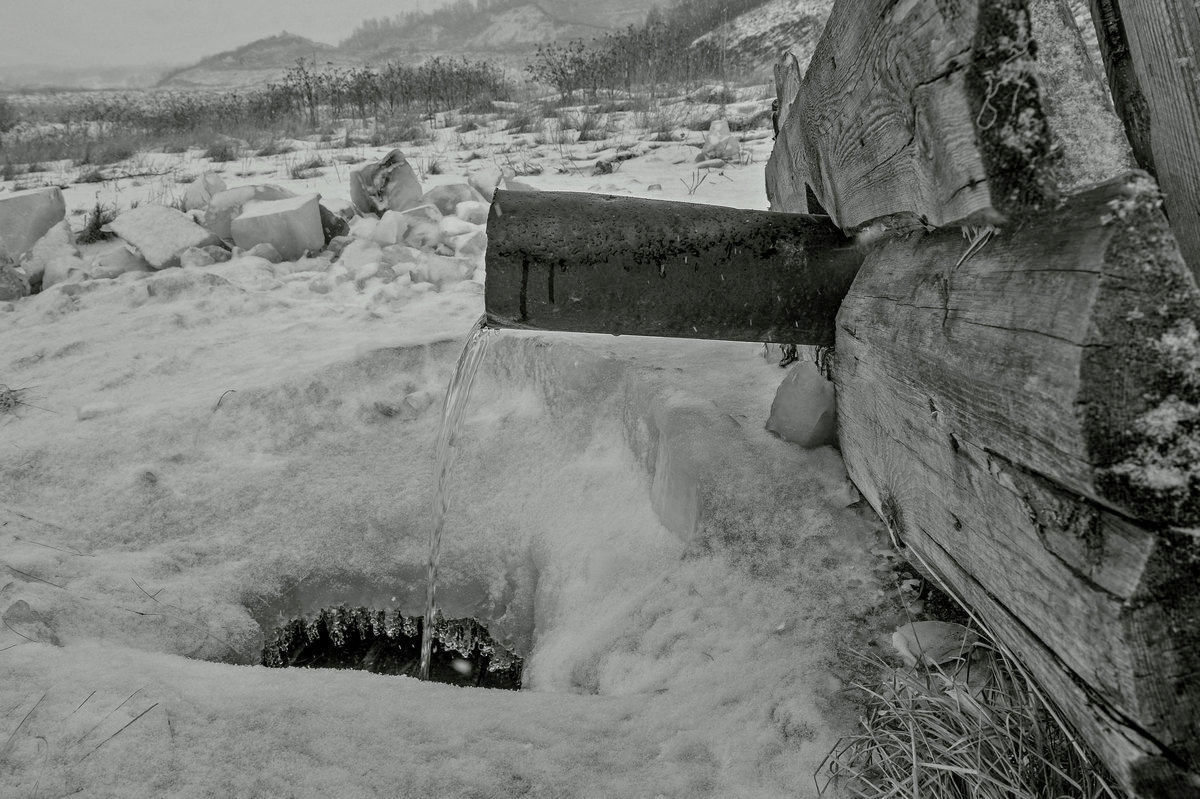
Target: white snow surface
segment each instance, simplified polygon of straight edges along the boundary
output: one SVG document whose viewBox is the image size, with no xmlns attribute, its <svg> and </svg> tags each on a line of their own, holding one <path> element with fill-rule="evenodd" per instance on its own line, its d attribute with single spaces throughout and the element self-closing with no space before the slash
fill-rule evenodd
<svg viewBox="0 0 1200 799">
<path fill-rule="evenodd" d="M 870 548 L 877 532 L 855 509 L 840 458 L 830 447 L 805 453 L 762 430 L 782 371 L 751 344 L 497 332 L 458 445 L 458 465 L 443 549 L 441 605 L 446 614 L 472 613 L 527 656 L 523 692 L 459 688 L 358 672 L 263 668 L 253 664 L 272 622 L 337 602 L 421 611 L 439 402 L 403 404 L 423 391 L 441 399 L 461 342 L 482 311 L 482 258 L 467 279 L 442 284 L 350 279 L 326 258 L 276 264 L 241 255 L 228 263 L 62 285 L 0 309 L 0 383 L 23 390 L 24 405 L 0 417 L 0 614 L 19 607 L 0 630 L 0 795 L 115 797 L 791 797 L 816 795 L 813 772 L 853 719 L 835 649 L 861 630 L 881 598 Z M 770 139 L 745 142 L 751 164 L 731 166 L 687 194 L 696 147 L 676 143 L 650 150 L 598 180 L 573 172 L 521 177 L 539 188 L 601 191 L 765 208 L 762 172 Z M 700 468 L 708 522 L 698 538 L 685 541 L 662 526 L 652 509 L 651 478 L 662 442 Z M 259 181 L 345 198 L 345 167 L 302 182 L 255 174 L 250 163 L 226 165 L 229 186 Z M 462 182 L 470 147 L 448 157 L 444 141 L 409 157 L 451 159 L 454 168 L 423 183 Z M 162 183 L 114 180 L 99 187 L 105 197 L 154 199 Z M 91 206 L 97 187 L 67 189 L 71 210 Z M 562 154 L 550 148 L 537 157 L 551 164 Z"/>
</svg>

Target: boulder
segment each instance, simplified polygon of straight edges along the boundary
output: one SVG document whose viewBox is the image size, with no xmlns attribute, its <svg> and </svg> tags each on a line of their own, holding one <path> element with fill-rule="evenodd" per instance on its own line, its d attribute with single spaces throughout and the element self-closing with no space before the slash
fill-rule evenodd
<svg viewBox="0 0 1200 799">
<path fill-rule="evenodd" d="M 436 186 L 425 193 L 421 198 L 421 204 L 435 206 L 442 214 L 447 216 L 455 214 L 457 205 L 463 202 L 482 202 L 484 199 L 482 195 L 468 184 L 461 183 Z"/>
<path fill-rule="evenodd" d="M 183 200 L 184 211 L 189 211 L 206 208 L 213 195 L 226 191 L 227 187 L 225 183 L 218 173 L 210 171 L 200 175 L 188 185 L 184 193 Z"/>
<path fill-rule="evenodd" d="M 74 243 L 74 237 L 68 223 L 64 219 L 47 231 L 33 246 L 21 265 L 32 286 L 44 290 L 56 284 L 74 279 L 80 279 L 86 276 L 86 265 Z"/>
<path fill-rule="evenodd" d="M 270 243 L 286 261 L 298 259 L 308 251 L 319 251 L 325 243 L 319 210 L 319 195 L 315 193 L 286 199 L 248 202 L 243 208 L 242 212 L 232 223 L 231 229 L 235 244 L 244 249 L 249 249 L 260 243 Z"/>
<path fill-rule="evenodd" d="M 160 205 L 143 205 L 121 214 L 106 227 L 119 236 L 139 253 L 155 269 L 178 266 L 180 254 L 190 247 L 201 247 L 217 243 L 218 239 L 214 234 L 197 224 L 180 211 Z"/>
<path fill-rule="evenodd" d="M 270 201 L 296 197 L 294 193 L 273 184 L 236 187 L 213 195 L 205 209 L 204 226 L 222 240 L 232 241 L 232 221 L 240 215 L 245 204 L 252 201 Z"/>
<path fill-rule="evenodd" d="M 29 282 L 24 272 L 11 263 L 0 260 L 0 302 L 5 302 L 17 300 L 27 296 L 31 293 Z"/>
<path fill-rule="evenodd" d="M 489 211 L 489 204 L 485 202 L 476 202 L 468 201 L 459 203 L 456 207 L 454 213 L 459 218 L 471 223 L 482 225 L 486 224 Z"/>
<path fill-rule="evenodd" d="M 728 162 L 736 162 L 740 156 L 740 146 L 737 140 L 731 133 L 727 121 L 723 119 L 716 119 L 711 124 L 700 152 L 696 158 L 697 163 L 718 159 Z"/>
<path fill-rule="evenodd" d="M 65 218 L 65 202 L 59 187 L 36 189 L 0 194 L 0 250 L 6 251 L 9 257 L 18 262 L 47 232 Z"/>
<path fill-rule="evenodd" d="M 810 361 L 800 361 L 791 367 L 776 393 L 766 425 L 767 429 L 784 439 L 806 448 L 813 448 L 836 443 L 836 408 L 834 386 L 821 375 L 815 364 Z"/>
<path fill-rule="evenodd" d="M 401 212 L 389 210 L 383 214 L 369 238 L 382 246 L 394 245 L 403 242 L 405 234 L 409 226 L 409 222 Z"/>
<path fill-rule="evenodd" d="M 379 214 L 386 210 L 402 211 L 420 204 L 422 193 L 421 185 L 415 173 L 400 149 L 393 149 L 379 161 L 367 163 L 350 172 L 350 184 L 351 202 L 362 214 Z"/>
<path fill-rule="evenodd" d="M 503 170 L 495 164 L 483 164 L 477 169 L 471 172 L 467 178 L 469 185 L 478 192 L 485 201 L 490 202 L 496 189 L 504 178 Z"/>
</svg>

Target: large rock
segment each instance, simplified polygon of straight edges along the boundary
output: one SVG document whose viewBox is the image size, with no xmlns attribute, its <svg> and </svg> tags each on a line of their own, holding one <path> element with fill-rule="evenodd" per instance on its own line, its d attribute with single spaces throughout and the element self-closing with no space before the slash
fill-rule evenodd
<svg viewBox="0 0 1200 799">
<path fill-rule="evenodd" d="M 64 220 L 48 230 L 43 237 L 35 243 L 23 262 L 22 266 L 32 286 L 45 290 L 58 283 L 81 278 L 86 276 L 86 265 L 80 256 L 79 251 L 74 243 L 74 237 L 68 223 Z"/>
<path fill-rule="evenodd" d="M 322 203 L 318 207 L 320 215 L 324 240 L 326 245 L 335 238 L 349 234 L 348 220 Z"/>
<path fill-rule="evenodd" d="M 351 171 L 349 180 L 351 200 L 361 214 L 378 214 L 388 210 L 404 211 L 421 203 L 422 191 L 420 183 L 413 169 L 399 149 L 393 149 L 379 161 L 365 164 Z"/>
<path fill-rule="evenodd" d="M 0 194 L 0 249 L 6 251 L 13 260 L 18 261 L 53 227 L 65 218 L 65 202 L 59 187 L 46 188 Z"/>
<path fill-rule="evenodd" d="M 159 205 L 143 205 L 121 214 L 107 226 L 138 252 L 155 269 L 178 266 L 180 254 L 190 247 L 202 247 L 217 243 L 218 239 L 213 233 L 197 224 L 189 217 L 177 210 Z"/>
<path fill-rule="evenodd" d="M 232 221 L 240 215 L 245 204 L 252 201 L 272 201 L 295 197 L 295 193 L 273 184 L 264 184 L 234 188 L 213 195 L 205 211 L 204 226 L 222 240 L 232 241 Z"/>
<path fill-rule="evenodd" d="M 314 193 L 297 197 L 268 201 L 256 201 L 245 204 L 241 215 L 232 222 L 232 235 L 237 246 L 247 250 L 261 243 L 271 244 L 285 260 L 295 260 L 303 256 L 306 251 L 318 251 L 325 245 L 319 208 L 319 195 Z"/>
<path fill-rule="evenodd" d="M 433 205 L 445 216 L 455 215 L 458 203 L 469 202 L 481 202 L 485 199 L 481 194 L 469 185 L 460 183 L 437 186 L 426 192 L 421 198 L 420 203 L 424 205 Z"/>
<path fill-rule="evenodd" d="M 821 375 L 815 364 L 810 361 L 801 361 L 792 366 L 776 394 L 766 426 L 768 430 L 787 440 L 806 448 L 812 448 L 836 443 L 836 408 L 834 386 Z"/>
<path fill-rule="evenodd" d="M 190 183 L 184 193 L 183 202 L 184 210 L 188 211 L 205 208 L 214 195 L 227 190 L 227 186 L 219 174 L 210 171 L 202 174 Z"/>
</svg>

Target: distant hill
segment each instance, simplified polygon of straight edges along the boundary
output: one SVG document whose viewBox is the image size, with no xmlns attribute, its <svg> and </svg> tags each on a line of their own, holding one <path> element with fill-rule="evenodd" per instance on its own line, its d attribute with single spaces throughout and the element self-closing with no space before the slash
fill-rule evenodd
<svg viewBox="0 0 1200 799">
<path fill-rule="evenodd" d="M 164 75 L 156 85 L 184 88 L 189 87 L 238 87 L 260 84 L 276 78 L 300 59 L 322 63 L 326 61 L 342 62 L 346 60 L 336 47 L 300 36 L 284 32 L 278 35 L 260 39 L 237 48 L 207 57 L 193 65 L 176 69 Z"/>
</svg>

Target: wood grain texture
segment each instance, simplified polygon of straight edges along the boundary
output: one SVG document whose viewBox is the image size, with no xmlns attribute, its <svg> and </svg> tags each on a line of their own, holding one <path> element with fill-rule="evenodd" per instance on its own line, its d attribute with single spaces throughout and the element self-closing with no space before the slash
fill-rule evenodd
<svg viewBox="0 0 1200 799">
<path fill-rule="evenodd" d="M 806 175 L 796 170 L 804 164 L 792 156 L 789 132 L 796 124 L 788 122 L 796 98 L 802 82 L 802 69 L 795 54 L 789 51 L 781 57 L 774 70 L 777 94 L 779 128 L 776 132 L 776 140 L 765 171 L 766 191 L 771 210 L 790 213 L 810 213 L 806 200 Z"/>
<path fill-rule="evenodd" d="M 1157 178 L 1165 193 L 1167 212 L 1185 259 L 1195 274 L 1200 276 L 1200 5 L 1191 0 L 1111 0 L 1122 18 L 1132 64 L 1144 94 L 1149 116 L 1149 138 Z"/>
<path fill-rule="evenodd" d="M 778 156 L 771 165 L 776 185 L 803 179 L 838 225 L 848 231 L 880 219 L 907 219 L 938 227 L 961 223 L 996 223 L 1011 214 L 1043 207 L 1056 192 L 1053 172 L 1054 150 L 1038 94 L 1026 0 L 841 0 L 835 5 L 796 98 L 782 122 Z"/>
<path fill-rule="evenodd" d="M 996 630 L 1126 783 L 1147 795 L 1186 795 L 1147 788 L 1156 780 L 1177 790 L 1200 771 L 1200 645 L 1194 631 L 1200 622 L 1200 534 L 1172 527 L 1197 524 L 1199 485 L 1189 482 L 1177 493 L 1114 481 L 1119 466 L 1146 457 L 1147 433 L 1140 421 L 1160 413 L 1165 391 L 1191 382 L 1158 345 L 1200 318 L 1200 298 L 1171 240 L 1150 178 L 1138 173 L 1077 196 L 1060 209 L 998 236 L 961 264 L 967 242 L 947 230 L 892 240 L 869 255 L 839 313 L 835 369 L 842 450 L 852 479 L 900 540 L 916 551 Z M 1188 426 L 1185 452 L 1200 432 Z"/>
</svg>

